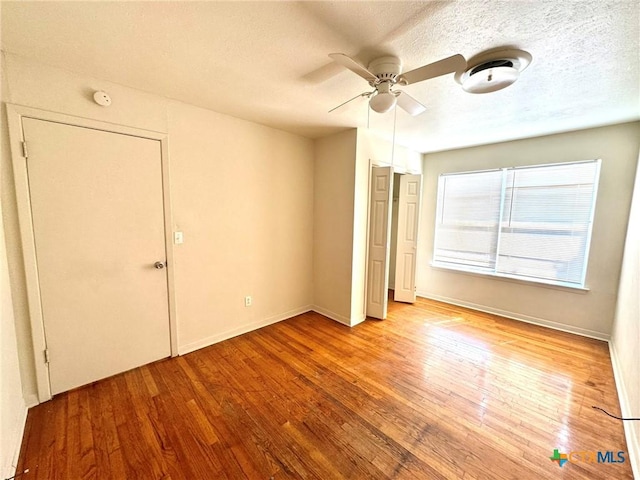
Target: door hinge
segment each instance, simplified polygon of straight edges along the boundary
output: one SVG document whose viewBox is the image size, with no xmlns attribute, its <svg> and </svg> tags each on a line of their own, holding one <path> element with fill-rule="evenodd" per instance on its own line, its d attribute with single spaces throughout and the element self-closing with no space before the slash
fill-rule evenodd
<svg viewBox="0 0 640 480">
<path fill-rule="evenodd" d="M 28 158 L 28 153 L 26 140 L 22 142 L 23 156 L 24 158 Z"/>
<path fill-rule="evenodd" d="M 48 349 L 45 349 L 44 352 L 45 363 L 48 364 L 50 363 L 50 354 Z"/>
</svg>

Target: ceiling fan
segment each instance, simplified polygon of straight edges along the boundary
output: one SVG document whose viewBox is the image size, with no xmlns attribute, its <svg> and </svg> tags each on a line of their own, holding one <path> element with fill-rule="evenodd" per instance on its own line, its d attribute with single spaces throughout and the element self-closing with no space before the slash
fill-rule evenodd
<svg viewBox="0 0 640 480">
<path fill-rule="evenodd" d="M 333 53 L 328 56 L 339 64 L 350 70 L 366 80 L 373 89 L 372 91 L 364 92 L 328 111 L 331 112 L 356 99 L 362 97 L 369 97 L 369 105 L 374 112 L 383 113 L 390 111 L 396 104 L 413 116 L 418 115 L 425 111 L 426 107 L 405 92 L 393 89 L 395 85 L 403 86 L 412 84 L 451 73 L 464 71 L 466 67 L 466 60 L 462 55 L 458 54 L 415 69 L 408 72 L 402 73 L 402 63 L 400 59 L 394 56 L 386 56 L 373 60 L 366 68 L 345 54 L 339 53 Z"/>
</svg>

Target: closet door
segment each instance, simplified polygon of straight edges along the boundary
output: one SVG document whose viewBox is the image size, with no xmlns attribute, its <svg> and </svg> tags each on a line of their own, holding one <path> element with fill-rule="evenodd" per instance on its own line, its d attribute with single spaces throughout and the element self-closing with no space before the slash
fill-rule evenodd
<svg viewBox="0 0 640 480">
<path fill-rule="evenodd" d="M 394 301 L 414 303 L 416 299 L 415 287 L 418 222 L 420 210 L 421 186 L 421 175 L 400 175 L 400 191 L 398 201 L 398 221 L 395 280 Z"/>
<path fill-rule="evenodd" d="M 390 243 L 391 207 L 393 188 L 393 167 L 372 167 L 370 203 L 369 236 L 367 293 L 367 316 L 380 319 L 386 318 L 388 302 L 389 251 Z"/>
<path fill-rule="evenodd" d="M 40 293 L 46 342 L 51 393 L 56 394 L 171 355 L 170 338 L 160 141 L 23 117 L 23 131 L 28 150 L 27 168 Z"/>
</svg>

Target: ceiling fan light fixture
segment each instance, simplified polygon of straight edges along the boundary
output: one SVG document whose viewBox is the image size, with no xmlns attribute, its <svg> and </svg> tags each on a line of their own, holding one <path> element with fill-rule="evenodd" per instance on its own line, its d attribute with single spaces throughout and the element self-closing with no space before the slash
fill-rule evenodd
<svg viewBox="0 0 640 480">
<path fill-rule="evenodd" d="M 379 93 L 371 98 L 369 104 L 372 110 L 378 113 L 385 113 L 389 111 L 396 105 L 397 99 L 393 93 L 389 92 L 383 92 Z"/>
<path fill-rule="evenodd" d="M 470 93 L 488 93 L 503 89 L 515 83 L 521 72 L 527 68 L 531 62 L 532 56 L 526 51 L 510 48 L 499 48 L 484 52 L 471 58 L 467 62 L 467 69 L 463 72 L 456 72 L 455 77 L 456 81 L 461 84 L 463 89 Z"/>
<path fill-rule="evenodd" d="M 505 66 L 499 66 L 480 71 L 467 77 L 462 83 L 462 87 L 466 92 L 473 93 L 487 93 L 497 91 L 512 85 L 519 78 L 519 70 L 513 67 Z"/>
</svg>

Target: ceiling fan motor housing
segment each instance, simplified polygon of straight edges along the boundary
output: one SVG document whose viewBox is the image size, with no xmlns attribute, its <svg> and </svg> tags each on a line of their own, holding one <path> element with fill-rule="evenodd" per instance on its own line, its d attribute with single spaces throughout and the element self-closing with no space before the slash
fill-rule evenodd
<svg viewBox="0 0 640 480">
<path fill-rule="evenodd" d="M 384 56 L 386 57 L 381 57 L 374 60 L 368 65 L 368 70 L 378 78 L 380 82 L 388 82 L 395 83 L 402 70 L 402 63 L 400 59 L 393 56 Z"/>
</svg>

